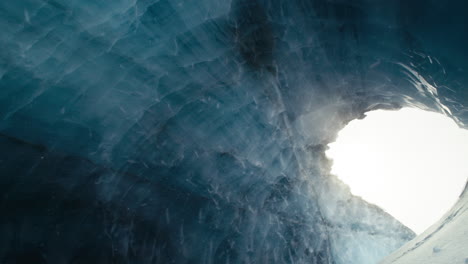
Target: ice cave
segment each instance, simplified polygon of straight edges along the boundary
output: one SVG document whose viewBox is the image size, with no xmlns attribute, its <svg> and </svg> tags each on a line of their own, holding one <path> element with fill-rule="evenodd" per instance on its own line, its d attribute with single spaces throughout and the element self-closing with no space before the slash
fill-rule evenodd
<svg viewBox="0 0 468 264">
<path fill-rule="evenodd" d="M 461 0 L 373 0 L 42 0 L 3 0 L 0 6 L 0 264 L 174 263 L 179 264 L 369 264 L 468 263 L 468 193 L 463 182 L 457 203 L 437 221 L 419 235 L 381 208 L 351 193 L 350 188 L 331 172 L 332 162 L 324 153 L 346 125 L 371 111 L 410 108 L 436 112 L 450 118 L 462 129 L 468 129 L 468 2 Z"/>
</svg>

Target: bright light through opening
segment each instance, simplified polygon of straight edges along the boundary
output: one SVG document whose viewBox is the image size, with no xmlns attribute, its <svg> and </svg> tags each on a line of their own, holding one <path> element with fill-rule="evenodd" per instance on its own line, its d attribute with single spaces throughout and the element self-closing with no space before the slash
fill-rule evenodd
<svg viewBox="0 0 468 264">
<path fill-rule="evenodd" d="M 336 175 L 344 182 L 349 185 L 352 193 L 382 208 L 414 231 L 419 234 L 442 217 L 453 205 L 457 200 L 466 182 L 468 174 L 468 130 L 460 129 L 452 119 L 440 114 L 409 108 L 405 108 L 398 111 L 386 111 L 380 110 L 367 113 L 365 119 L 351 121 L 339 134 L 336 142 L 329 144 L 330 148 L 327 152 L 327 156 L 333 160 L 332 173 Z"/>
</svg>

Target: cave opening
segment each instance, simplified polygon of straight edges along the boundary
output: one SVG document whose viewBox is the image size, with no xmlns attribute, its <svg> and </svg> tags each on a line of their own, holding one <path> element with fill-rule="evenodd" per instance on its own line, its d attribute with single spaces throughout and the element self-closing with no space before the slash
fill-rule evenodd
<svg viewBox="0 0 468 264">
<path fill-rule="evenodd" d="M 396 111 L 380 110 L 367 112 L 365 118 L 351 121 L 347 126 L 340 131 L 335 142 L 331 143 L 326 153 L 333 163 L 331 172 L 349 186 L 352 193 L 380 207 L 418 234 L 424 231 L 442 217 L 456 202 L 466 183 L 468 174 L 468 131 L 459 127 L 451 118 L 441 114 L 414 108 L 404 108 Z"/>
</svg>

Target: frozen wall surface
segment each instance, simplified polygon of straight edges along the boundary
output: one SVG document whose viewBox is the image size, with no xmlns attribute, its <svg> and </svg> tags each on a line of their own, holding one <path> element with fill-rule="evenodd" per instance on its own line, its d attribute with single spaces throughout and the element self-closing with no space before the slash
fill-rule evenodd
<svg viewBox="0 0 468 264">
<path fill-rule="evenodd" d="M 408 106 L 440 112 L 452 117 L 462 126 L 468 125 L 468 59 L 466 1 L 404 0 L 389 1 L 361 0 L 80 0 L 4 0 L 0 5 L 0 263 L 313 263 L 374 264 L 414 237 L 413 233 L 379 208 L 351 195 L 348 188 L 329 173 L 331 164 L 324 156 L 326 146 L 346 123 L 373 109 L 393 109 Z"/>
</svg>

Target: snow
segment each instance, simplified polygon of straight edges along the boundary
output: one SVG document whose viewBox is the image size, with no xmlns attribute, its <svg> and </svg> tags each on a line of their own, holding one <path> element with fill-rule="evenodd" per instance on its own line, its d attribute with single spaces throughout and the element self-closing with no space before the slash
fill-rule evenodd
<svg viewBox="0 0 468 264">
<path fill-rule="evenodd" d="M 464 193 L 461 195 L 459 200 L 452 209 L 448 212 L 437 222 L 420 235 L 407 243 L 382 261 L 381 264 L 388 264 L 393 263 L 397 264 L 412 263 L 416 264 L 420 263 L 443 264 L 451 263 L 455 264 L 458 263 L 463 264 L 468 263 L 468 183 Z"/>
</svg>

